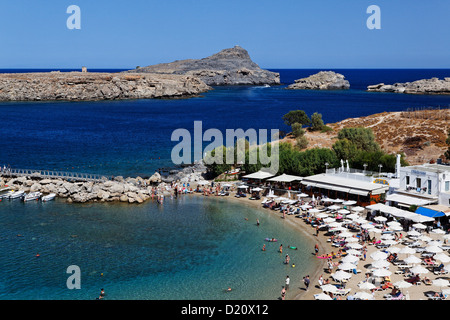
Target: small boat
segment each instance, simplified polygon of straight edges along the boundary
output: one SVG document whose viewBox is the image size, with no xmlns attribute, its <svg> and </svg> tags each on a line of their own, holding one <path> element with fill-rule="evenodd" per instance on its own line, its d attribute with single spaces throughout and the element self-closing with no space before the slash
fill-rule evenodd
<svg viewBox="0 0 450 320">
<path fill-rule="evenodd" d="M 50 193 L 52 194 L 49 194 L 45 196 L 44 196 L 40 199 L 44 202 L 50 201 L 55 199 L 56 195 L 55 193 Z"/>
<path fill-rule="evenodd" d="M 42 193 L 40 192 L 30 192 L 29 194 L 25 195 L 24 199 L 23 199 L 25 202 L 30 201 L 37 200 L 41 197 Z"/>
<path fill-rule="evenodd" d="M 25 192 L 23 191 L 15 191 L 17 192 L 12 192 L 11 195 L 10 193 L 8 198 L 10 199 L 14 199 L 23 197 L 25 194 Z"/>
<path fill-rule="evenodd" d="M 278 240 L 274 238 L 266 238 L 265 240 L 269 242 L 277 242 Z"/>
</svg>

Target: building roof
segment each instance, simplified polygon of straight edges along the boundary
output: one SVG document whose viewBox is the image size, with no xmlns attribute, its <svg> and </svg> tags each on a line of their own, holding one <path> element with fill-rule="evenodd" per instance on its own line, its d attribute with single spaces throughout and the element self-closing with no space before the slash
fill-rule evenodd
<svg viewBox="0 0 450 320">
<path fill-rule="evenodd" d="M 395 202 L 409 206 L 414 205 L 418 206 L 422 206 L 430 204 L 434 202 L 435 202 L 435 200 L 429 199 L 429 200 L 412 196 L 403 195 L 394 193 L 386 196 L 386 200 Z"/>
<path fill-rule="evenodd" d="M 423 215 L 429 217 L 433 218 L 445 216 L 445 214 L 444 213 L 440 211 L 436 211 L 428 208 L 423 207 L 419 207 L 415 212 L 415 213 Z"/>
<path fill-rule="evenodd" d="M 299 176 L 289 175 L 285 174 L 281 174 L 283 175 L 278 176 L 268 179 L 268 181 L 282 182 L 286 182 L 301 181 L 303 178 Z"/>
<path fill-rule="evenodd" d="M 250 179 L 265 179 L 271 177 L 275 176 L 274 175 L 268 172 L 263 171 L 259 171 L 245 176 L 243 176 L 243 178 Z"/>
<path fill-rule="evenodd" d="M 400 209 L 395 207 L 389 206 L 379 203 L 376 204 L 367 206 L 366 205 L 366 209 L 374 210 L 375 211 L 379 211 L 399 218 L 403 218 L 409 220 L 411 220 L 417 223 L 420 222 L 430 222 L 435 220 L 434 218 L 416 213 Z"/>
<path fill-rule="evenodd" d="M 389 186 L 380 184 L 373 183 L 361 180 L 355 179 L 345 178 L 338 176 L 327 174 L 319 174 L 303 178 L 301 183 L 305 185 L 315 187 L 355 194 L 363 195 L 367 195 L 370 193 L 374 195 L 384 193 L 389 189 Z"/>
<path fill-rule="evenodd" d="M 421 171 L 426 172 L 437 173 L 441 173 L 446 172 L 444 171 L 450 172 L 450 166 L 439 164 L 425 164 L 421 165 L 418 165 L 403 167 L 400 169 L 405 169 Z"/>
</svg>

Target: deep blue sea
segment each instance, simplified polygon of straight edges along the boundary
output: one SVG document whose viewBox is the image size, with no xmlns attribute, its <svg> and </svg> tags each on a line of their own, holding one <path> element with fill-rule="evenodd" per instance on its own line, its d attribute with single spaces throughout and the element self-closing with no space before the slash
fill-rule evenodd
<svg viewBox="0 0 450 320">
<path fill-rule="evenodd" d="M 240 206 L 215 199 L 199 197 L 184 197 L 177 200 L 168 199 L 162 207 L 150 202 L 140 206 L 113 204 L 99 204 L 69 205 L 61 200 L 49 203 L 0 202 L 0 299 L 95 299 L 101 287 L 105 288 L 110 299 L 277 299 L 287 273 L 299 285 L 303 276 L 315 269 L 317 261 L 310 258 L 313 244 L 269 212 Z M 321 70 L 273 70 L 281 73 L 282 85 L 269 87 L 257 86 L 219 87 L 198 97 L 186 99 L 136 100 L 84 102 L 0 102 L 0 165 L 6 164 L 16 168 L 60 170 L 128 176 L 151 176 L 158 168 L 172 166 L 170 158 L 171 150 L 178 142 L 171 142 L 171 133 L 178 128 L 193 130 L 194 121 L 202 121 L 204 129 L 273 129 L 288 130 L 281 117 L 291 110 L 302 109 L 309 115 L 319 111 L 326 123 L 388 111 L 399 111 L 414 108 L 450 106 L 450 96 L 371 93 L 365 91 L 367 85 L 383 82 L 388 84 L 434 77 L 450 77 L 450 70 L 406 69 L 393 70 L 335 69 L 349 80 L 352 89 L 343 91 L 321 91 L 285 90 L 286 85 Z M 284 265 L 274 245 L 265 253 L 260 252 L 265 237 L 278 237 L 286 245 L 295 243 L 301 250 L 291 252 L 298 266 L 294 269 Z M 68 290 L 66 286 L 66 267 L 77 264 L 82 270 L 82 290 Z M 0 72 L 24 72 L 49 70 L 0 70 Z M 259 228 L 253 224 L 258 216 L 263 223 Z M 229 286 L 236 289 L 229 293 L 222 291 Z M 91 70 L 109 72 L 122 70 Z"/>
</svg>

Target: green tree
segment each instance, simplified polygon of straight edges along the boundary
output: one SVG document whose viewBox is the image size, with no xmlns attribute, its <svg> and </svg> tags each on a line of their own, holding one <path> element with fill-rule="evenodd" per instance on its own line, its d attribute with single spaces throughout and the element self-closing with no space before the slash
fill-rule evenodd
<svg viewBox="0 0 450 320">
<path fill-rule="evenodd" d="M 354 158 L 358 153 L 358 149 L 357 146 L 348 139 L 344 138 L 337 141 L 333 144 L 332 149 L 335 153 L 338 159 L 347 160 L 351 161 L 350 160 Z"/>
<path fill-rule="evenodd" d="M 338 139 L 348 139 L 351 143 L 355 145 L 358 150 L 364 150 L 369 152 L 373 152 L 381 150 L 380 146 L 378 144 L 375 140 L 375 137 L 372 130 L 370 128 L 358 127 L 356 128 L 345 128 L 339 131 L 338 135 Z"/>
<path fill-rule="evenodd" d="M 307 115 L 303 110 L 293 110 L 283 116 L 282 118 L 286 125 L 291 126 L 295 123 L 298 123 L 302 125 L 308 125 L 312 122 L 311 121 Z"/>
<path fill-rule="evenodd" d="M 299 138 L 304 136 L 305 132 L 305 131 L 300 123 L 295 123 L 293 124 L 292 125 L 292 134 L 295 138 Z"/>
<path fill-rule="evenodd" d="M 316 131 L 322 130 L 324 127 L 324 123 L 322 119 L 322 114 L 315 112 L 311 117 L 311 130 Z"/>
<path fill-rule="evenodd" d="M 305 149 L 308 145 L 309 143 L 307 139 L 304 135 L 300 136 L 296 139 L 296 145 L 300 150 Z"/>
</svg>

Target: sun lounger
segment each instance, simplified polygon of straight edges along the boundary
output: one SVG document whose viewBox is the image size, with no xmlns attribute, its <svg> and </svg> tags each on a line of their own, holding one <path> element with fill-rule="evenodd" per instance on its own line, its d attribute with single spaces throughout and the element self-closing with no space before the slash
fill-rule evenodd
<svg viewBox="0 0 450 320">
<path fill-rule="evenodd" d="M 405 296 L 401 293 L 397 296 L 393 296 L 389 294 L 387 295 L 385 295 L 385 299 L 388 300 L 404 300 L 405 298 Z"/>
<path fill-rule="evenodd" d="M 428 293 L 426 294 L 429 299 L 432 300 L 445 300 L 447 297 L 447 295 L 443 295 L 435 296 L 434 294 Z"/>
</svg>

